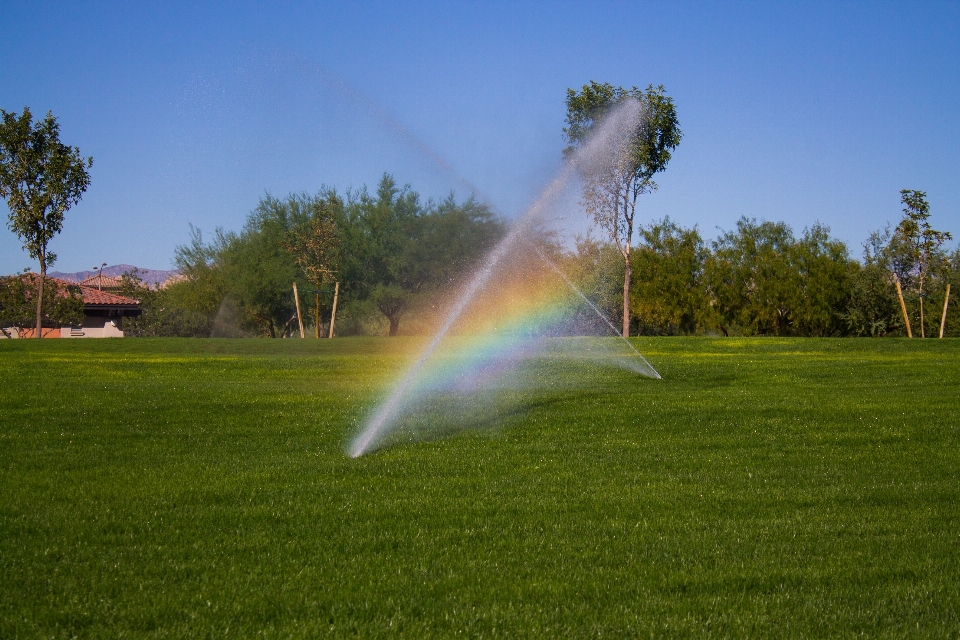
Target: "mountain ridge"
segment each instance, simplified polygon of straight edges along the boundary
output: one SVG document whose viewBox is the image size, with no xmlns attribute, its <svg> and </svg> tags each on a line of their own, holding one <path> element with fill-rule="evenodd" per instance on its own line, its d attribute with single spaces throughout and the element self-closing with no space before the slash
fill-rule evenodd
<svg viewBox="0 0 960 640">
<path fill-rule="evenodd" d="M 161 284 L 170 278 L 180 273 L 175 270 L 165 270 L 147 269 L 125 264 L 116 265 L 103 267 L 102 272 L 104 276 L 120 277 L 125 273 L 131 272 L 136 269 L 140 278 L 146 283 L 155 286 Z M 97 275 L 97 271 L 89 270 L 70 273 L 56 271 L 48 272 L 48 276 L 71 282 L 78 282 Z"/>
</svg>

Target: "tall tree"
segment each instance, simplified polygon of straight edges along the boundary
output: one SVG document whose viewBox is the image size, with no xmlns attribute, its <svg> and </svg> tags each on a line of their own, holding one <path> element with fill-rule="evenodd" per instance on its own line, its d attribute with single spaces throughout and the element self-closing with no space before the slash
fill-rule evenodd
<svg viewBox="0 0 960 640">
<path fill-rule="evenodd" d="M 901 202 L 905 205 L 903 210 L 904 216 L 894 232 L 894 239 L 903 243 L 910 262 L 909 273 L 914 276 L 915 289 L 919 300 L 919 306 L 921 337 L 925 337 L 924 298 L 924 286 L 936 263 L 942 261 L 942 256 L 939 256 L 940 249 L 944 242 L 953 238 L 950 233 L 934 230 L 929 222 L 930 214 L 925 192 L 913 190 L 901 190 Z"/>
<path fill-rule="evenodd" d="M 851 287 L 849 250 L 842 241 L 830 238 L 830 227 L 817 223 L 804 231 L 803 236 L 794 243 L 791 253 L 791 263 L 797 277 L 798 287 L 795 291 L 794 309 L 791 315 L 792 332 L 800 335 L 825 337 L 845 333 L 842 312 L 845 303 L 849 298 Z"/>
<path fill-rule="evenodd" d="M 79 148 L 63 145 L 59 139 L 59 125 L 50 111 L 42 121 L 33 122 L 32 115 L 27 106 L 20 115 L 0 109 L 0 196 L 6 199 L 9 209 L 9 228 L 19 236 L 30 256 L 39 261 L 40 275 L 37 284 L 36 317 L 36 337 L 41 337 L 44 289 L 47 267 L 55 262 L 56 254 L 48 250 L 49 241 L 61 231 L 65 212 L 80 200 L 91 180 L 87 171 L 92 165 L 92 157 L 81 158 Z"/>
<path fill-rule="evenodd" d="M 341 293 L 354 300 L 360 299 L 373 305 L 388 320 L 390 336 L 398 335 L 401 318 L 426 297 L 442 288 L 454 286 L 504 233 L 504 225 L 486 206 L 471 199 L 459 205 L 452 195 L 437 204 L 432 201 L 422 204 L 419 195 L 407 185 L 401 188 L 389 174 L 384 174 L 373 196 L 364 189 L 355 194 L 349 194 L 343 231 L 344 246 L 342 268 L 346 289 L 341 284 Z"/>
<path fill-rule="evenodd" d="M 408 309 L 411 295 L 417 293 L 422 283 L 415 276 L 416 265 L 411 252 L 419 231 L 417 221 L 424 212 L 418 194 L 408 186 L 398 187 L 393 177 L 385 172 L 378 185 L 374 198 L 363 188 L 350 202 L 348 207 L 350 258 L 347 262 L 353 276 L 352 289 L 372 302 L 389 322 L 389 336 L 398 335 L 400 320 Z"/>
<path fill-rule="evenodd" d="M 628 337 L 630 320 L 631 248 L 637 199 L 641 194 L 650 192 L 658 188 L 652 177 L 665 169 L 682 137 L 673 100 L 665 94 L 665 87 L 650 85 L 644 92 L 636 88 L 626 89 L 592 81 L 579 90 L 567 89 L 567 127 L 563 129 L 568 145 L 564 152 L 568 158 L 585 145 L 607 115 L 626 101 L 635 100 L 639 103 L 638 116 L 622 146 L 611 150 L 613 157 L 584 172 L 583 205 L 599 226 L 610 234 L 624 261 L 622 336 Z"/>
</svg>

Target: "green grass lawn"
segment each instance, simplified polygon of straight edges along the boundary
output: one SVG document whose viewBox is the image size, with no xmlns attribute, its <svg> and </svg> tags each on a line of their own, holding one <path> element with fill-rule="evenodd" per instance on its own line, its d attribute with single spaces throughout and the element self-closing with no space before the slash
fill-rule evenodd
<svg viewBox="0 0 960 640">
<path fill-rule="evenodd" d="M 636 341 L 665 380 L 650 380 L 623 371 L 550 363 L 549 384 L 531 387 L 501 420 L 443 437 L 392 446 L 355 460 L 345 456 L 345 444 L 421 342 L 404 339 L 284 340 L 96 340 L 0 341 L 0 637 L 255 637 L 382 636 L 431 637 L 837 636 L 958 637 L 960 622 L 960 345 L 954 340 L 660 339 Z"/>
</svg>

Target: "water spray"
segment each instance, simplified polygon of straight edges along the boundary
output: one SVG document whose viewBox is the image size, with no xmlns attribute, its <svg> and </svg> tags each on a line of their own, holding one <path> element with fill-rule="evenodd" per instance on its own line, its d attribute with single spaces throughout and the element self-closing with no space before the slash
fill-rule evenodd
<svg viewBox="0 0 960 640">
<path fill-rule="evenodd" d="M 349 447 L 349 456 L 357 457 L 369 451 L 393 426 L 405 400 L 443 340 L 488 283 L 499 265 L 522 240 L 524 235 L 539 220 L 544 218 L 550 204 L 558 198 L 571 179 L 584 164 L 593 162 L 604 153 L 609 153 L 610 146 L 624 137 L 623 130 L 634 127 L 640 115 L 639 102 L 627 100 L 607 116 L 595 136 L 566 162 L 557 176 L 545 187 L 529 209 L 514 225 L 508 234 L 488 255 L 459 297 L 439 330 L 387 399 L 378 409 L 366 426 Z M 660 375 L 629 341 L 618 333 L 609 320 L 570 280 L 562 271 L 537 248 L 537 253 L 581 299 L 587 303 L 645 364 L 643 374 L 660 379 Z"/>
</svg>

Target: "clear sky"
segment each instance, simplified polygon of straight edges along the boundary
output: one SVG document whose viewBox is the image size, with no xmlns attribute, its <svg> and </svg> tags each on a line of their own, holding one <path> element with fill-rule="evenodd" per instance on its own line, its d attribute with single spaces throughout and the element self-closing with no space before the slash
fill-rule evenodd
<svg viewBox="0 0 960 640">
<path fill-rule="evenodd" d="M 428 197 L 468 194 L 456 175 L 476 185 L 508 216 L 518 215 L 560 164 L 565 90 L 593 80 L 627 86 L 663 83 L 675 100 L 684 137 L 655 194 L 642 197 L 643 220 L 668 216 L 712 238 L 744 216 L 788 222 L 797 232 L 819 220 L 858 254 L 867 233 L 900 218 L 899 189 L 927 191 L 935 227 L 960 235 L 960 2 L 944 3 L 650 3 L 357 3 L 331 2 L 209 3 L 4 2 L 0 14 L 0 107 L 12 112 L 28 105 L 37 117 L 51 110 L 61 123 L 61 140 L 94 157 L 91 186 L 80 204 L 68 212 L 63 233 L 52 241 L 58 270 L 79 271 L 104 262 L 170 269 L 174 247 L 188 241 L 190 223 L 209 233 L 216 227 L 239 229 L 262 195 L 374 185 L 385 170 Z M 34 265 L 10 230 L 0 233 L 0 274 Z"/>
</svg>

